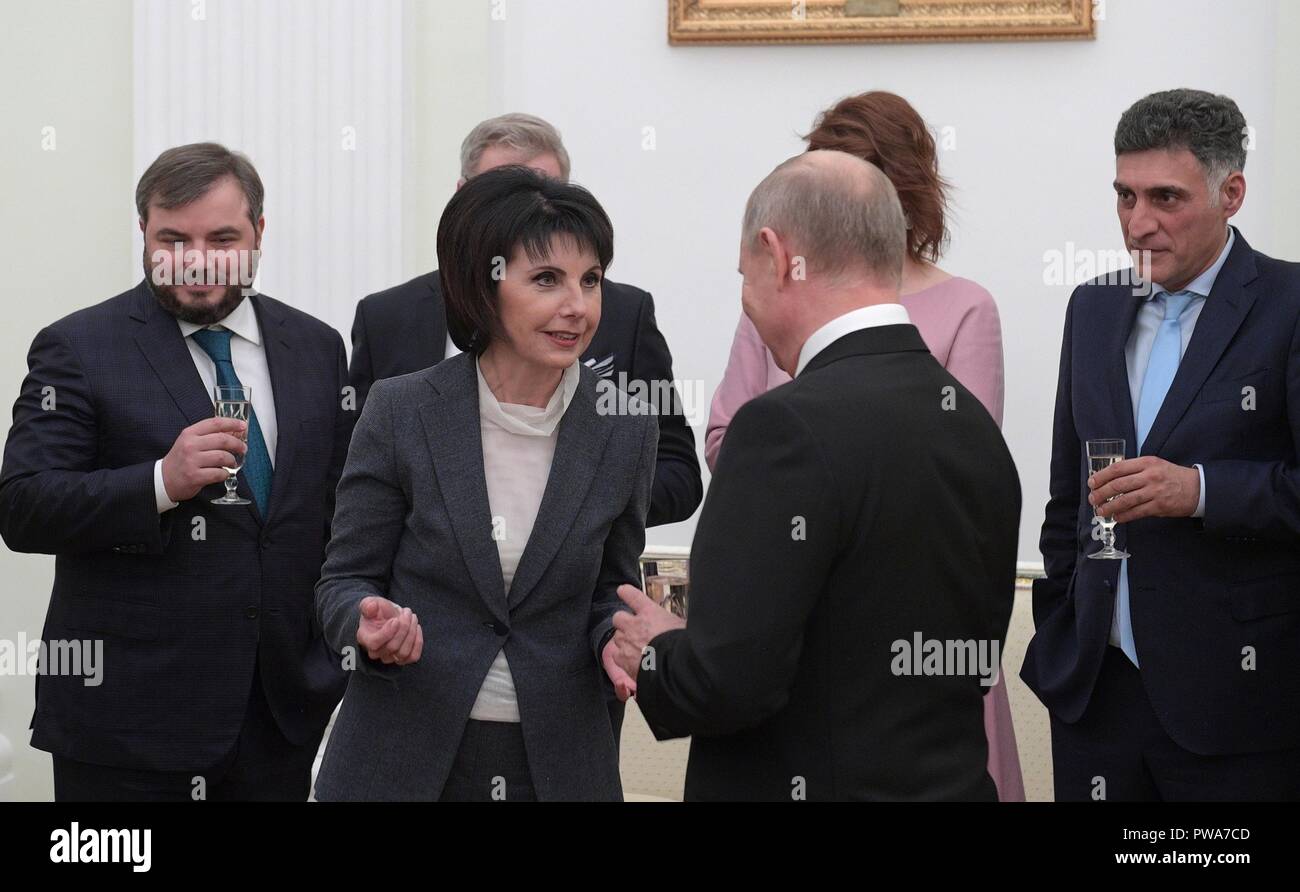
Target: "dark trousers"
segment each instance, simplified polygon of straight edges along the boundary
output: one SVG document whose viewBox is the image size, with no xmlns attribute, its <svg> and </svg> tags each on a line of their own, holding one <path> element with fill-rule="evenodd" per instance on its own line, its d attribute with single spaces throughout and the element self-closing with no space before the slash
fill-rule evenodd
<svg viewBox="0 0 1300 892">
<path fill-rule="evenodd" d="M 1108 647 L 1090 703 L 1078 723 L 1068 725 L 1052 716 L 1051 729 L 1056 801 L 1108 800 L 1113 801 L 1221 801 L 1300 800 L 1300 748 L 1275 752 L 1205 756 L 1183 749 L 1165 732 L 1148 699 L 1138 668 L 1116 647 Z"/>
<path fill-rule="evenodd" d="M 53 756 L 55 801 L 188 801 L 198 799 L 210 801 L 307 801 L 310 791 L 312 766 L 320 741 L 319 736 L 308 746 L 296 747 L 283 736 L 266 701 L 259 673 L 255 672 L 244 721 L 233 750 L 217 765 L 183 771 L 158 771 L 102 766 Z"/>
<path fill-rule="evenodd" d="M 520 724 L 515 722 L 487 722 L 470 719 L 467 725 L 450 773 L 439 800 L 444 802 L 537 801 L 529 768 Z"/>
</svg>

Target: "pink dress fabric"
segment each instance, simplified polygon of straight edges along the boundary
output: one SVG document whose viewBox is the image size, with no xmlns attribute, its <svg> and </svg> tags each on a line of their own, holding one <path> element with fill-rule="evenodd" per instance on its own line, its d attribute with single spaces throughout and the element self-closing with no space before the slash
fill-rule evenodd
<svg viewBox="0 0 1300 892">
<path fill-rule="evenodd" d="M 988 291 L 969 279 L 954 277 L 899 299 L 933 355 L 963 385 L 980 400 L 999 427 L 1003 421 L 1004 375 L 1000 321 L 996 305 Z M 725 432 L 736 411 L 747 401 L 792 379 L 777 366 L 749 319 L 741 314 L 724 377 L 712 401 L 706 437 L 705 456 L 710 469 L 714 469 Z M 1000 801 L 1025 801 L 1024 788 L 1010 706 L 1002 673 L 984 700 L 984 721 L 989 750 L 988 770 L 996 785 Z"/>
</svg>

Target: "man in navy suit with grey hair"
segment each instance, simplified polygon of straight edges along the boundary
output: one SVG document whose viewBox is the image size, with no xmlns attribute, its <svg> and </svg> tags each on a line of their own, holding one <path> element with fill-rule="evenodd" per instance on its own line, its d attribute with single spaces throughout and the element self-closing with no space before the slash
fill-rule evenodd
<svg viewBox="0 0 1300 892">
<path fill-rule="evenodd" d="M 1139 256 L 1140 286 L 1092 283 L 1077 288 L 1066 311 L 1053 435 L 1051 490 L 1041 537 L 1047 577 L 1034 582 L 1035 633 L 1021 675 L 1050 711 L 1057 800 L 1243 800 L 1300 798 L 1300 266 L 1259 254 L 1229 222 L 1244 204 L 1247 126 L 1231 98 L 1183 88 L 1146 96 L 1124 113 L 1115 133 L 1117 207 L 1126 245 Z M 1127 558 L 1095 560 L 1094 512 L 1118 522 L 1116 546 Z M 1123 439 L 1125 460 L 1090 474 L 1086 444 L 1099 439 Z"/>
</svg>

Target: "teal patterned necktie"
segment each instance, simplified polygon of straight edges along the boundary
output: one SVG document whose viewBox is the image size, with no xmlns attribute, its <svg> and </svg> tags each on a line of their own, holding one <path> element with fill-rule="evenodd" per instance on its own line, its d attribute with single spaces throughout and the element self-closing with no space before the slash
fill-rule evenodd
<svg viewBox="0 0 1300 892">
<path fill-rule="evenodd" d="M 273 471 L 268 452 L 257 417 L 250 404 L 247 438 L 248 446 L 241 474 L 248 484 L 260 513 L 265 519 L 270 496 Z M 231 356 L 231 330 L 206 328 L 196 331 L 190 336 L 214 362 L 218 386 L 242 387 L 234 368 Z"/>
</svg>

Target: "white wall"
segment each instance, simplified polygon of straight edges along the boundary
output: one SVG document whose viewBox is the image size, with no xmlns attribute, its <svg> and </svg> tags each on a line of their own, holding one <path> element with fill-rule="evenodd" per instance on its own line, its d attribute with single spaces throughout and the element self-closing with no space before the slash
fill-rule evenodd
<svg viewBox="0 0 1300 892">
<path fill-rule="evenodd" d="M 435 235 L 443 208 L 453 193 L 459 176 L 459 147 L 464 136 L 481 120 L 492 115 L 502 104 L 499 58 L 500 48 L 485 4 L 479 2 L 431 3 L 426 0 L 404 0 L 405 14 L 404 34 L 406 109 L 404 171 L 403 268 L 388 284 L 396 284 L 437 267 Z"/>
<path fill-rule="evenodd" d="M 1275 104 L 1276 126 L 1270 142 L 1283 150 L 1275 151 L 1273 157 L 1276 176 L 1274 191 L 1282 199 L 1274 202 L 1272 250 L 1279 256 L 1291 260 L 1300 260 L 1300 215 L 1296 209 L 1300 193 L 1300 166 L 1295 163 L 1296 147 L 1300 145 L 1300 98 L 1296 97 L 1300 84 L 1300 3 L 1287 1 L 1279 4 L 1275 58 Z"/>
<path fill-rule="evenodd" d="M 1258 134 L 1258 147 L 1248 163 L 1249 199 L 1237 222 L 1258 249 L 1282 253 L 1272 225 L 1273 167 L 1280 157 L 1274 135 L 1276 0 L 1253 0 L 1228 5 L 1212 0 L 1128 0 L 1109 2 L 1096 41 L 912 45 L 669 47 L 664 1 L 507 0 L 505 21 L 493 23 L 505 45 L 503 74 L 505 106 L 542 115 L 560 127 L 573 159 L 573 178 L 595 191 L 616 224 L 616 254 L 611 276 L 652 290 L 679 378 L 702 378 L 710 395 L 720 379 L 739 308 L 739 277 L 735 271 L 740 217 L 748 192 L 777 162 L 799 151 L 816 112 L 844 95 L 872 89 L 892 90 L 910 100 L 934 128 L 955 127 L 956 147 L 941 156 L 941 169 L 956 185 L 952 247 L 942 265 L 989 288 L 1001 306 L 1006 351 L 1007 393 L 1004 429 L 1021 473 L 1024 502 L 1019 552 L 1022 560 L 1038 561 L 1037 534 L 1045 504 L 1052 410 L 1061 326 L 1070 288 L 1043 285 L 1043 253 L 1073 243 L 1095 250 L 1123 249 L 1114 210 L 1111 138 L 1120 112 L 1145 93 L 1182 85 L 1234 96 Z M 656 544 L 687 544 L 694 523 L 650 531 Z M 655 127 L 656 150 L 642 149 L 643 127 Z"/>
<path fill-rule="evenodd" d="M 5 50 L 0 55 L 0 134 L 0 168 L 4 173 L 4 201 L 0 216 L 0 239 L 7 269 L 0 279 L 0 304 L 4 314 L 0 341 L 0 437 L 8 432 L 10 412 L 26 370 L 26 353 L 36 331 L 53 320 L 127 288 L 139 268 L 131 250 L 130 218 L 134 183 L 131 178 L 131 20 L 129 0 L 48 0 L 40 3 L 7 4 L 4 13 Z M 29 676 L 0 675 L 0 734 L 14 749 L 11 767 L 0 762 L 0 779 L 11 769 L 14 779 L 0 785 L 0 800 L 50 799 L 53 793 L 49 755 L 30 748 L 28 725 L 34 705 L 34 680 Z M 15 554 L 0 546 L 0 641 L 39 638 L 53 578 L 53 557 Z M 44 149 L 44 127 L 54 127 L 54 150 Z"/>
</svg>

